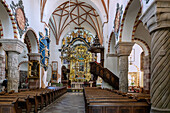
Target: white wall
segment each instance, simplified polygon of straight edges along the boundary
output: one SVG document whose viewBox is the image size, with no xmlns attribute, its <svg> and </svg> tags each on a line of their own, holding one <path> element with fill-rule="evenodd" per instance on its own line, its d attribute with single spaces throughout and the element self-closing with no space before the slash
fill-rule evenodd
<svg viewBox="0 0 170 113">
<path fill-rule="evenodd" d="M 3 38 L 8 39 L 13 39 L 14 37 L 13 28 L 11 19 L 10 19 L 8 14 L 4 6 L 4 4 L 3 6 L 0 2 L 0 19 L 2 24 L 3 32 L 4 35 Z"/>
<path fill-rule="evenodd" d="M 52 32 L 51 31 L 50 37 L 51 41 L 50 46 L 50 64 L 52 64 L 52 61 L 58 61 L 58 72 L 61 76 L 61 66 L 62 68 L 61 62 L 60 55 L 61 57 L 61 52 L 60 52 L 57 50 L 61 48 L 61 46 L 60 45 L 56 45 L 55 37 L 54 36 Z M 57 81 L 60 82 L 61 82 L 61 78 Z"/>
</svg>

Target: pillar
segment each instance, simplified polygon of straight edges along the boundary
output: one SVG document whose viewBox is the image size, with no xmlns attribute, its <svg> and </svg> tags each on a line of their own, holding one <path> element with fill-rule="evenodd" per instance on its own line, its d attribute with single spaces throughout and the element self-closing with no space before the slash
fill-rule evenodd
<svg viewBox="0 0 170 113">
<path fill-rule="evenodd" d="M 7 86 L 7 90 L 8 92 L 12 90 L 15 90 L 13 91 L 18 92 L 19 81 L 19 77 L 18 62 L 18 57 L 21 52 L 22 54 L 23 49 L 25 45 L 24 43 L 17 39 L 0 39 L 0 43 L 2 43 L 2 48 L 3 46 L 4 52 L 5 50 L 8 56 L 7 63 L 8 69 L 8 73 L 7 77 L 8 81 Z"/>
<path fill-rule="evenodd" d="M 143 83 L 144 92 L 147 93 L 151 93 L 149 92 L 150 90 L 150 55 L 146 55 L 148 56 L 144 56 L 143 64 L 144 63 L 143 69 L 144 73 L 143 77 L 143 81 L 144 85 Z"/>
<path fill-rule="evenodd" d="M 5 80 L 5 55 L 1 54 L 0 55 L 0 85 L 1 83 L 2 85 L 4 78 Z M 0 90 L 1 90 L 3 86 L 1 85 L 0 86 Z"/>
<path fill-rule="evenodd" d="M 5 78 L 5 55 L 0 54 L 0 81 L 4 80 Z"/>
<path fill-rule="evenodd" d="M 127 91 L 128 93 L 128 56 L 130 55 L 132 48 L 134 44 L 133 42 L 119 42 L 116 46 L 117 53 L 119 57 L 119 90 L 126 93 Z"/>
<path fill-rule="evenodd" d="M 151 41 L 151 89 L 151 113 L 170 113 L 170 68 L 169 70 L 170 64 L 170 17 L 170 0 L 155 0 L 152 5 L 148 9 L 146 14 L 141 18 L 144 24 L 145 25 L 146 25 L 150 33 L 152 38 Z"/>
</svg>

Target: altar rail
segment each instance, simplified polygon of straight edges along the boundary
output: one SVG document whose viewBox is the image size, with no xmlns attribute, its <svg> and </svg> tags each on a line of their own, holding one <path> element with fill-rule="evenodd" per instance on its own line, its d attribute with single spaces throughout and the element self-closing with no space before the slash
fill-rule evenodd
<svg viewBox="0 0 170 113">
<path fill-rule="evenodd" d="M 97 77 L 98 76 L 99 76 L 106 82 L 113 87 L 113 88 L 118 90 L 119 88 L 119 78 L 109 70 L 108 69 L 103 67 L 99 64 L 95 62 L 90 62 L 90 71 L 93 75 Z"/>
</svg>

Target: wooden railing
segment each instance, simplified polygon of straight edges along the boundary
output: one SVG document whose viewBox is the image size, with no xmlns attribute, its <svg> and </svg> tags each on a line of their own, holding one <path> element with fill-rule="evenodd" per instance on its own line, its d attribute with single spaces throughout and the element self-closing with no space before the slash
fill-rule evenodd
<svg viewBox="0 0 170 113">
<path fill-rule="evenodd" d="M 118 90 L 119 88 L 119 78 L 109 70 L 108 69 L 103 67 L 99 64 L 95 62 L 90 62 L 90 72 L 96 77 L 100 76 L 103 80 L 113 87 L 113 88 Z"/>
</svg>

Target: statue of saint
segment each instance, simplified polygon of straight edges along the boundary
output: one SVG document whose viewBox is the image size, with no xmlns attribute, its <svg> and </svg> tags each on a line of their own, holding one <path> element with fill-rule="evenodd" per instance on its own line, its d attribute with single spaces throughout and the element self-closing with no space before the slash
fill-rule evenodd
<svg viewBox="0 0 170 113">
<path fill-rule="evenodd" d="M 91 36 L 90 36 L 88 37 L 87 38 L 88 42 L 91 42 Z"/>
<path fill-rule="evenodd" d="M 71 35 L 72 35 L 72 38 L 75 38 L 75 35 L 74 30 Z"/>
<path fill-rule="evenodd" d="M 64 46 L 65 44 L 65 38 L 63 38 L 62 43 Z"/>
<path fill-rule="evenodd" d="M 86 34 L 87 35 L 85 31 L 84 30 L 83 38 L 86 38 Z"/>
<path fill-rule="evenodd" d="M 66 36 L 67 42 L 68 43 L 70 43 L 71 37 L 69 35 L 67 38 Z"/>
</svg>

